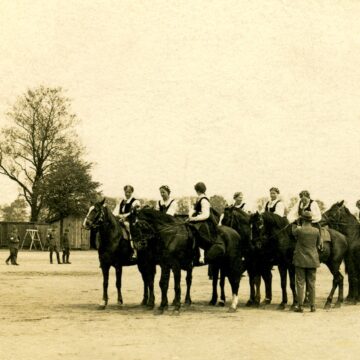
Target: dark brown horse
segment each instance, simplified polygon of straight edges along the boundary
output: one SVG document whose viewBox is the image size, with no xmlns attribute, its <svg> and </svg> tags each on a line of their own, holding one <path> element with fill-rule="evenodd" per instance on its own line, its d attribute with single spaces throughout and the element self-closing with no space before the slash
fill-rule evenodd
<svg viewBox="0 0 360 360">
<path fill-rule="evenodd" d="M 270 271 L 273 265 L 277 265 L 280 275 L 282 294 L 282 300 L 278 307 L 280 309 L 285 309 L 288 300 L 287 293 L 287 275 L 289 272 L 290 286 L 293 297 L 292 309 L 297 305 L 297 298 L 295 286 L 295 268 L 292 262 L 295 245 L 295 241 L 289 236 L 289 224 L 286 218 L 281 217 L 274 213 L 266 212 L 260 214 L 257 212 L 251 216 L 250 221 L 252 228 L 252 241 L 255 243 L 257 260 L 258 266 L 266 271 Z M 271 292 L 271 283 L 272 278 L 265 279 L 265 287 L 267 281 L 271 282 L 267 285 Z"/>
<path fill-rule="evenodd" d="M 167 293 L 168 289 L 170 269 L 174 272 L 175 292 L 175 298 L 173 303 L 177 313 L 180 309 L 180 291 L 181 269 L 188 270 L 192 265 L 195 254 L 194 247 L 195 243 L 195 239 L 190 226 L 182 220 L 173 217 L 152 209 L 143 209 L 137 212 L 136 217 L 131 223 L 131 231 L 134 236 L 135 241 L 138 234 L 143 238 L 147 237 L 149 241 L 155 242 L 160 256 L 159 260 L 161 268 L 161 274 L 160 285 L 162 296 L 159 312 L 162 313 L 168 305 Z M 225 256 L 220 258 L 214 258 L 212 262 L 213 268 L 220 268 L 223 272 L 224 276 L 228 277 L 233 293 L 233 300 L 230 309 L 232 311 L 236 310 L 238 299 L 238 292 L 241 275 L 243 270 L 242 265 L 240 242 L 240 236 L 233 230 L 226 227 L 219 227 L 219 232 L 221 237 L 225 244 L 226 250 Z M 187 279 L 188 289 L 185 302 L 191 302 L 190 295 L 191 275 Z"/>
<path fill-rule="evenodd" d="M 114 266 L 116 273 L 116 286 L 118 294 L 118 304 L 123 304 L 123 300 L 121 291 L 122 267 L 124 266 L 135 265 L 130 260 L 133 251 L 128 240 L 122 236 L 123 232 L 121 227 L 118 221 L 108 208 L 104 204 L 105 199 L 91 206 L 85 219 L 83 226 L 87 229 L 95 229 L 99 234 L 99 239 L 98 252 L 100 264 L 103 276 L 103 296 L 101 304 L 102 309 L 106 307 L 108 303 L 108 281 L 110 268 Z M 138 267 L 144 282 L 144 294 L 142 304 L 150 307 L 154 307 L 154 288 L 153 284 L 155 273 L 155 263 L 153 259 L 149 258 L 140 251 L 138 253 Z"/>
<path fill-rule="evenodd" d="M 284 300 L 284 292 L 286 293 L 286 272 L 285 268 L 289 270 L 290 286 L 293 292 L 293 296 L 295 296 L 295 292 L 292 285 L 293 267 L 292 263 L 295 240 L 292 235 L 286 219 L 274 214 L 266 212 L 258 216 L 263 219 L 263 231 L 259 230 L 260 237 L 262 232 L 269 243 L 267 244 L 270 256 L 275 259 L 275 263 L 278 265 L 280 273 Z M 340 307 L 343 300 L 343 277 L 340 271 L 340 266 L 344 258 L 348 248 L 345 236 L 333 229 L 328 229 L 331 237 L 331 242 L 325 241 L 323 251 L 319 253 L 319 258 L 322 263 L 326 264 L 333 276 L 333 281 L 331 290 L 327 298 L 324 308 L 330 309 L 334 293 L 338 287 L 339 289 L 338 298 L 335 306 Z M 282 230 L 287 229 L 287 231 Z"/>
<path fill-rule="evenodd" d="M 345 255 L 345 268 L 348 273 L 349 291 L 347 298 L 347 302 L 351 304 L 356 304 L 359 299 L 360 277 L 360 225 L 354 215 L 350 213 L 349 209 L 344 205 L 344 201 L 333 204 L 323 215 L 323 221 L 346 236 L 348 246 L 348 250 Z"/>
</svg>

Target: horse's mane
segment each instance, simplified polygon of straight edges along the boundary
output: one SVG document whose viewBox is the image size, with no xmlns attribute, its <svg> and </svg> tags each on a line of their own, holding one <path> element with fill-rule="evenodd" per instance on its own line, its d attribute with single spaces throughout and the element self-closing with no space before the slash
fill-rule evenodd
<svg viewBox="0 0 360 360">
<path fill-rule="evenodd" d="M 248 213 L 241 209 L 233 208 L 232 210 L 232 214 L 239 220 L 241 220 L 246 223 L 249 224 L 250 220 L 250 215 Z"/>
<path fill-rule="evenodd" d="M 280 229 L 284 228 L 287 224 L 288 226 L 288 222 L 287 218 L 279 216 L 279 215 L 274 213 L 268 212 L 264 212 L 261 214 L 263 218 L 265 224 L 270 224 Z"/>
<path fill-rule="evenodd" d="M 140 210 L 139 209 L 139 214 L 138 214 L 140 219 L 148 220 L 157 225 L 165 225 L 177 223 L 181 223 L 183 222 L 182 220 L 154 209 L 148 208 L 144 208 Z"/>
</svg>

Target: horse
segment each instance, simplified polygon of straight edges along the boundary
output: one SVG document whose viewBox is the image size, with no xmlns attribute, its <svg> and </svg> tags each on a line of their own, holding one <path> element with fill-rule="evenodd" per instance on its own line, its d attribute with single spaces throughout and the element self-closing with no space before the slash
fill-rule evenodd
<svg viewBox="0 0 360 360">
<path fill-rule="evenodd" d="M 142 209 L 137 212 L 135 220 L 131 222 L 130 228 L 135 240 L 138 235 L 156 243 L 160 257 L 161 277 L 159 285 L 161 289 L 162 297 L 158 311 L 162 314 L 168 306 L 168 300 L 167 295 L 170 270 L 174 272 L 174 284 L 175 296 L 173 304 L 175 312 L 179 312 L 181 305 L 180 299 L 181 293 L 180 283 L 181 281 L 181 269 L 190 270 L 194 259 L 195 251 L 195 237 L 191 229 L 191 225 L 184 221 L 152 209 Z M 222 258 L 214 258 L 211 263 L 215 270 L 221 269 L 224 275 L 228 277 L 232 288 L 233 296 L 233 300 L 229 311 L 235 311 L 238 303 L 238 292 L 242 268 L 241 254 L 239 246 L 240 242 L 240 236 L 232 229 L 225 227 L 219 227 L 219 233 L 225 244 L 226 248 L 226 255 Z M 188 271 L 187 282 L 187 292 L 185 301 L 186 305 L 191 303 L 190 290 L 192 275 Z M 143 231 L 146 227 L 148 231 Z"/>
<path fill-rule="evenodd" d="M 296 293 L 292 287 L 292 279 L 294 267 L 292 263 L 295 241 L 288 223 L 286 219 L 271 213 L 265 212 L 260 216 L 263 218 L 264 228 L 269 240 L 272 236 L 276 241 L 272 246 L 273 252 L 275 249 L 275 256 L 279 269 L 282 284 L 283 296 L 286 291 L 286 270 L 284 273 L 284 266 L 288 266 L 290 281 L 290 286 L 293 292 L 294 297 Z M 338 298 L 335 307 L 340 307 L 343 300 L 343 277 L 340 271 L 340 266 L 344 258 L 348 248 L 347 244 L 346 237 L 339 232 L 333 229 L 328 229 L 331 238 L 331 242 L 325 240 L 323 247 L 323 251 L 319 252 L 319 258 L 320 262 L 326 264 L 333 276 L 332 287 L 325 303 L 324 309 L 330 309 L 335 291 L 339 287 Z M 294 300 L 293 306 L 296 305 Z M 282 281 L 285 281 L 284 286 Z"/>
<path fill-rule="evenodd" d="M 233 206 L 229 206 L 224 209 L 224 215 L 222 220 L 222 224 L 230 227 L 237 231 L 243 241 L 243 252 L 245 260 L 245 266 L 249 277 L 250 297 L 245 306 L 259 306 L 261 297 L 260 291 L 261 277 L 264 279 L 266 296 L 262 304 L 269 304 L 272 298 L 271 283 L 272 276 L 271 272 L 272 266 L 263 266 L 261 243 L 256 239 L 252 242 L 252 237 L 250 219 L 250 214 L 249 214 L 241 209 L 238 209 Z M 220 281 L 221 295 L 221 301 L 225 301 L 225 296 L 223 286 L 223 281 Z"/>
<path fill-rule="evenodd" d="M 293 300 L 291 308 L 295 308 L 298 304 L 295 286 L 295 268 L 292 263 L 295 246 L 295 241 L 289 235 L 289 224 L 286 218 L 284 218 L 274 213 L 269 212 L 259 213 L 257 212 L 250 217 L 250 223 L 252 227 L 252 241 L 254 241 L 258 250 L 257 255 L 259 256 L 258 263 L 266 272 L 271 270 L 273 265 L 277 265 L 280 275 L 282 294 L 282 300 L 277 309 L 284 310 L 288 301 L 287 292 L 287 273 L 289 273 L 290 287 L 292 292 Z M 269 282 L 267 285 L 271 294 L 271 287 L 272 275 L 264 280 Z M 270 303 L 271 298 L 265 303 Z"/>
<path fill-rule="evenodd" d="M 356 304 L 359 299 L 360 273 L 360 225 L 355 216 L 351 214 L 348 208 L 344 204 L 343 200 L 332 205 L 323 215 L 322 221 L 346 236 L 348 246 L 348 250 L 345 256 L 345 269 L 348 274 L 349 291 L 346 301 L 351 304 Z"/>
<path fill-rule="evenodd" d="M 98 252 L 100 264 L 103 276 L 103 296 L 100 306 L 105 309 L 108 303 L 108 286 L 109 272 L 111 267 L 115 267 L 116 277 L 116 285 L 118 296 L 117 301 L 119 305 L 123 305 L 123 299 L 121 291 L 122 269 L 123 266 L 130 266 L 136 264 L 130 259 L 133 252 L 129 240 L 125 239 L 123 235 L 123 230 L 119 222 L 108 208 L 104 205 L 105 199 L 96 203 L 90 207 L 83 223 L 83 227 L 87 229 L 94 229 L 98 231 L 99 235 L 99 241 Z M 154 307 L 154 286 L 153 286 L 156 268 L 155 261 L 139 251 L 137 263 L 144 283 L 144 295 L 141 304 L 150 308 Z"/>
</svg>

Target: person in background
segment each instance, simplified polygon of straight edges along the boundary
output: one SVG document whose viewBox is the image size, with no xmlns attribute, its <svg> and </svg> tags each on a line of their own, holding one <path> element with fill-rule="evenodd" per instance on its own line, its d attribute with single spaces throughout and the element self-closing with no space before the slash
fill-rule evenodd
<svg viewBox="0 0 360 360">
<path fill-rule="evenodd" d="M 53 252 L 57 253 L 56 254 L 57 262 L 59 264 L 61 264 L 59 251 L 58 248 L 58 242 L 56 236 L 56 228 L 55 230 L 54 226 L 48 234 L 46 240 L 46 245 L 48 246 L 50 259 L 50 264 L 53 264 Z"/>
<path fill-rule="evenodd" d="M 279 189 L 273 186 L 270 190 L 270 199 L 271 200 L 266 203 L 264 211 L 274 213 L 282 217 L 284 217 L 285 213 L 285 206 L 283 202 L 279 197 L 280 193 Z"/>
<path fill-rule="evenodd" d="M 311 225 L 312 219 L 312 215 L 310 211 L 304 210 L 301 215 L 302 225 L 300 226 L 293 223 L 292 228 L 292 232 L 296 239 L 295 252 L 294 250 L 293 264 L 295 265 L 296 279 L 297 293 L 298 307 L 294 310 L 297 312 L 303 312 L 304 290 L 305 282 L 309 291 L 309 299 L 311 307 L 311 312 L 316 312 L 315 303 L 315 292 L 316 268 L 320 266 L 319 255 L 317 249 L 320 245 L 320 235 L 318 230 Z"/>
<path fill-rule="evenodd" d="M 245 211 L 246 211 L 246 203 L 243 202 L 243 193 L 241 192 L 235 192 L 234 197 L 233 195 L 234 202 L 233 206 L 235 207 L 233 208 L 239 209 Z"/>
<path fill-rule="evenodd" d="M 130 242 L 130 245 L 133 251 L 132 256 L 130 260 L 136 261 L 137 257 L 137 252 L 132 241 L 130 231 L 130 225 L 127 217 L 131 214 L 132 209 L 136 208 L 141 206 L 140 201 L 133 197 L 134 187 L 130 185 L 126 185 L 124 188 L 124 193 L 125 197 L 122 201 L 118 203 L 113 212 L 114 216 L 120 221 L 120 223 L 125 231 L 123 233 L 124 238 Z"/>
<path fill-rule="evenodd" d="M 18 234 L 17 228 L 14 227 L 11 232 L 9 237 L 8 242 L 10 253 L 10 254 L 6 261 L 6 264 L 9 265 L 9 261 L 10 261 L 12 265 L 19 265 L 17 262 L 17 256 L 20 242 L 20 238 Z"/>
<path fill-rule="evenodd" d="M 162 185 L 159 189 L 162 200 L 158 201 L 156 205 L 156 210 L 167 214 L 173 216 L 176 214 L 177 210 L 177 204 L 175 200 L 170 197 L 171 190 L 170 190 L 169 186 L 165 185 Z"/>
<path fill-rule="evenodd" d="M 66 228 L 61 238 L 61 247 L 63 252 L 62 256 L 62 260 L 63 264 L 71 264 L 71 262 L 69 262 L 70 250 L 70 243 L 69 232 L 69 228 Z"/>
</svg>

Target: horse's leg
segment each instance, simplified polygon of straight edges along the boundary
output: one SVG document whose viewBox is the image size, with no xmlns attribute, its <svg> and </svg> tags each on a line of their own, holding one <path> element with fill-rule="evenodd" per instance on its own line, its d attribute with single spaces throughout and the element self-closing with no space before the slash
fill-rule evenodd
<svg viewBox="0 0 360 360">
<path fill-rule="evenodd" d="M 156 271 L 156 265 L 152 265 L 151 267 L 150 265 L 149 273 L 147 279 L 149 293 L 147 305 L 149 308 L 153 308 L 155 304 L 154 286 L 154 282 Z"/>
<path fill-rule="evenodd" d="M 271 303 L 272 299 L 272 273 L 271 271 L 272 267 L 267 268 L 267 267 L 262 270 L 262 277 L 264 281 L 265 285 L 265 298 L 262 303 L 262 304 L 266 305 Z"/>
<path fill-rule="evenodd" d="M 103 296 L 100 305 L 101 309 L 102 307 L 104 310 L 108 303 L 108 289 L 109 271 L 110 267 L 111 266 L 102 264 L 101 266 L 103 277 Z"/>
<path fill-rule="evenodd" d="M 181 303 L 181 269 L 179 264 L 177 264 L 171 269 L 173 269 L 174 279 L 174 286 L 175 296 L 174 303 L 175 309 L 174 307 L 174 312 L 178 312 L 180 311 Z"/>
<path fill-rule="evenodd" d="M 238 302 L 238 293 L 240 282 L 240 276 L 238 275 L 230 274 L 232 275 L 228 276 L 232 291 L 232 301 L 231 305 L 229 309 L 229 312 L 235 312 L 237 308 Z"/>
<path fill-rule="evenodd" d="M 259 306 L 260 304 L 261 295 L 260 291 L 261 285 L 261 275 L 257 275 L 254 277 L 255 293 L 254 304 L 255 306 Z"/>
<path fill-rule="evenodd" d="M 223 270 L 220 270 L 220 289 L 221 291 L 220 300 L 218 304 L 220 306 L 225 306 L 226 299 L 225 296 L 225 275 Z"/>
<path fill-rule="evenodd" d="M 185 304 L 189 306 L 192 302 L 190 293 L 192 282 L 192 273 L 193 269 L 191 265 L 190 264 L 188 271 L 187 269 L 186 278 L 186 283 L 187 287 L 186 289 Z"/>
<path fill-rule="evenodd" d="M 248 269 L 249 284 L 250 290 L 250 297 L 246 304 L 247 307 L 254 305 L 255 299 L 255 276 L 253 271 Z"/>
<path fill-rule="evenodd" d="M 143 298 L 141 304 L 141 306 L 146 306 L 148 302 L 148 275 L 146 271 L 141 267 L 138 267 L 142 277 L 143 283 Z"/>
<path fill-rule="evenodd" d="M 162 313 L 168 306 L 168 301 L 167 294 L 169 283 L 170 271 L 170 267 L 167 265 L 162 265 L 161 268 L 161 275 L 159 283 L 160 289 L 161 287 L 162 298 L 161 303 L 159 307 L 159 312 Z"/>
<path fill-rule="evenodd" d="M 290 265 L 288 269 L 289 275 L 290 287 L 292 292 L 293 298 L 293 302 L 291 306 L 291 310 L 293 310 L 298 304 L 296 291 L 295 272 L 295 267 L 292 265 Z"/>
<path fill-rule="evenodd" d="M 215 306 L 217 302 L 218 297 L 217 288 L 218 279 L 219 271 L 219 267 L 215 265 L 212 265 L 211 270 L 212 268 L 212 297 L 209 303 L 209 305 Z"/>
<path fill-rule="evenodd" d="M 122 266 L 118 266 L 115 268 L 116 274 L 116 285 L 118 296 L 118 303 L 119 305 L 123 304 L 123 301 L 121 291 L 122 272 Z"/>
<path fill-rule="evenodd" d="M 283 310 L 284 310 L 288 300 L 287 297 L 287 288 L 286 290 L 287 284 L 287 268 L 285 264 L 279 264 L 278 267 L 279 272 L 280 276 L 282 293 L 282 302 L 279 304 L 278 309 Z"/>
<path fill-rule="evenodd" d="M 324 309 L 330 309 L 331 307 L 332 302 L 334 293 L 335 293 L 337 286 L 338 288 L 339 282 L 338 271 L 339 265 L 335 264 L 332 263 L 330 258 L 326 263 L 326 264 L 333 276 L 332 287 L 332 288 L 327 298 L 326 302 L 324 306 Z"/>
<path fill-rule="evenodd" d="M 341 307 L 341 305 L 344 301 L 344 277 L 340 271 L 340 269 L 337 274 L 338 280 L 338 285 L 339 289 L 338 294 L 338 299 L 336 303 L 335 302 L 335 307 L 337 308 Z"/>
</svg>

